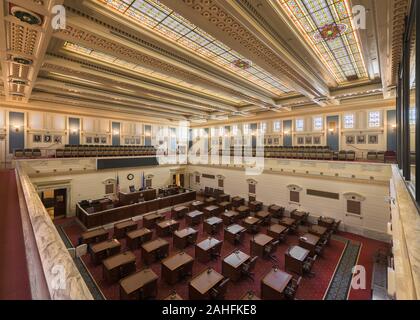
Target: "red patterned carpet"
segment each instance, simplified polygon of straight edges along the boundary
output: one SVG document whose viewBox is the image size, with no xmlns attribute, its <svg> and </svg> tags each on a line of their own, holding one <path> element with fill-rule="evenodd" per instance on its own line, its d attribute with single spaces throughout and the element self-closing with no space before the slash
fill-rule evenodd
<svg viewBox="0 0 420 320">
<path fill-rule="evenodd" d="M 0 265 L 0 300 L 16 299 L 23 300 L 31 299 L 31 294 L 29 284 L 29 278 L 27 266 L 24 242 L 20 212 L 15 170 L 5 170 L 0 172 L 0 182 L 2 186 L 0 189 L 0 201 L 1 205 L 0 224 L 0 257 L 2 257 Z"/>
<path fill-rule="evenodd" d="M 318 300 L 322 299 L 328 287 L 345 246 L 343 241 L 332 240 L 324 252 L 324 257 L 318 258 L 313 268 L 316 277 L 302 279 L 296 298 L 308 300 Z M 231 282 L 228 289 L 226 299 L 238 299 L 244 295 L 247 291 L 252 290 L 260 297 L 260 280 L 269 272 L 273 265 L 272 261 L 259 258 L 256 264 L 254 282 L 250 279 L 243 279 L 236 283 Z M 194 276 L 210 266 L 221 273 L 221 260 L 226 256 L 236 249 L 238 249 L 246 253 L 250 253 L 250 235 L 246 234 L 244 241 L 241 245 L 236 247 L 227 242 L 223 242 L 222 252 L 221 254 L 222 258 L 204 265 L 198 261 L 194 261 L 193 274 Z M 119 284 L 109 285 L 102 278 L 102 266 L 94 266 L 91 262 L 90 256 L 86 255 L 83 260 L 103 293 L 107 299 L 119 299 Z M 158 284 L 158 294 L 157 299 L 162 299 L 168 296 L 173 289 L 184 299 L 188 299 L 188 283 L 190 279 L 186 279 L 172 287 L 160 278 Z M 278 266 L 284 270 L 284 253 L 289 246 L 298 243 L 298 236 L 292 235 L 287 237 L 287 243 L 282 244 L 277 248 L 276 255 L 279 260 Z M 75 246 L 83 228 L 74 223 L 73 225 L 64 227 L 64 230 Z M 143 265 L 141 261 L 141 250 L 134 251 L 137 257 L 137 269 L 141 269 Z M 160 277 L 161 269 L 160 262 L 156 262 L 150 266 Z M 202 225 L 196 227 L 199 231 L 198 241 L 205 239 L 207 235 L 203 234 Z M 170 255 L 178 250 L 173 248 L 171 237 L 166 237 L 170 244 Z M 190 246 L 184 250 L 190 255 L 194 257 L 194 247 Z M 186 222 L 181 219 L 180 229 L 184 228 Z M 223 232 L 219 232 L 218 239 L 223 239 Z M 125 247 L 125 240 L 122 240 L 123 251 Z M 260 232 L 265 233 L 265 228 L 262 228 Z M 155 234 L 153 238 L 157 238 Z"/>
</svg>

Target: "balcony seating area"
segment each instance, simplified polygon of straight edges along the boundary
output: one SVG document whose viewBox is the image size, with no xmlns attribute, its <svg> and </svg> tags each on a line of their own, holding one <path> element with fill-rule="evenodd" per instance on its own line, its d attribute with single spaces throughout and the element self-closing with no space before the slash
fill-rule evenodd
<svg viewBox="0 0 420 320">
<path fill-rule="evenodd" d="M 14 157 L 17 158 L 38 158 L 42 156 L 41 150 L 39 148 L 29 149 L 31 148 L 26 148 L 24 149 L 15 149 L 14 152 Z"/>
<path fill-rule="evenodd" d="M 133 156 L 152 156 L 156 155 L 156 151 L 155 147 L 151 146 L 107 146 L 85 145 L 80 145 L 76 146 L 72 145 L 66 145 L 64 149 L 57 149 L 55 157 L 58 158 L 83 157 L 110 157 Z"/>
</svg>

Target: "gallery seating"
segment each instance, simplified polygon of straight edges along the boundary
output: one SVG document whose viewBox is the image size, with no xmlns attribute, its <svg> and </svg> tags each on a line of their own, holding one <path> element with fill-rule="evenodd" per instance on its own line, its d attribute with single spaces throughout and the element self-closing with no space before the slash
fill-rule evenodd
<svg viewBox="0 0 420 320">
<path fill-rule="evenodd" d="M 56 158 L 67 157 L 117 157 L 140 156 L 156 156 L 156 148 L 152 146 L 113 146 L 91 145 L 66 145 L 64 149 L 57 149 L 55 156 Z"/>
</svg>

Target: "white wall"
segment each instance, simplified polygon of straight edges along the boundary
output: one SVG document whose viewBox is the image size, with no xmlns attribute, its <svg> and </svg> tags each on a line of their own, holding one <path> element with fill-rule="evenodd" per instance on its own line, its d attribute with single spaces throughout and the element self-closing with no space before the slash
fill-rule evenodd
<svg viewBox="0 0 420 320">
<path fill-rule="evenodd" d="M 140 176 L 143 171 L 145 175 L 153 174 L 154 176 L 152 180 L 152 186 L 156 188 L 164 186 L 172 183 L 170 172 L 171 169 L 175 170 L 181 168 L 178 166 L 164 166 L 160 167 L 153 167 L 135 168 L 120 170 L 112 170 L 96 171 L 84 173 L 62 174 L 51 176 L 35 177 L 31 177 L 31 181 L 36 185 L 53 185 L 57 183 L 70 184 L 70 212 L 67 216 L 71 216 L 75 214 L 75 207 L 78 202 L 89 199 L 97 199 L 106 196 L 105 191 L 105 185 L 103 182 L 109 179 L 116 179 L 118 174 L 121 192 L 129 192 L 129 185 L 134 185 L 138 189 L 140 186 Z M 131 173 L 134 175 L 134 179 L 130 181 L 126 176 Z"/>
<path fill-rule="evenodd" d="M 387 237 L 385 236 L 387 223 L 389 219 L 389 205 L 384 201 L 389 192 L 389 186 L 385 183 L 359 183 L 330 178 L 309 178 L 292 175 L 263 173 L 257 176 L 247 176 L 243 170 L 218 168 L 192 165 L 187 167 L 190 174 L 196 172 L 208 174 L 225 176 L 224 185 L 224 191 L 232 196 L 237 195 L 248 198 L 248 185 L 246 180 L 251 178 L 257 181 L 256 191 L 257 199 L 267 205 L 275 203 L 285 207 L 297 207 L 289 202 L 289 190 L 287 186 L 293 184 L 299 186 L 303 189 L 300 193 L 300 207 L 314 216 L 330 216 L 337 219 L 342 220 L 347 230 L 368 236 L 382 239 Z M 342 195 L 349 192 L 354 192 L 366 198 L 362 203 L 362 220 L 353 216 L 346 216 L 346 198 Z M 339 193 L 341 199 L 337 200 L 306 195 L 306 189 L 311 189 L 335 193 Z M 195 179 L 191 179 L 194 183 L 190 187 L 197 189 L 208 187 L 217 187 L 217 179 L 208 179 L 201 177 L 200 184 L 195 184 Z"/>
</svg>

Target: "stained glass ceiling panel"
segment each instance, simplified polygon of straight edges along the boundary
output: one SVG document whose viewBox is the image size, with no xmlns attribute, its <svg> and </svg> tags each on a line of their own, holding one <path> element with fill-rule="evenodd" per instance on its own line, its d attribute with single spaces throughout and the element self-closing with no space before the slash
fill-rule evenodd
<svg viewBox="0 0 420 320">
<path fill-rule="evenodd" d="M 312 47 L 317 55 L 330 72 L 336 79 L 338 83 L 344 83 L 352 80 L 361 79 L 366 79 L 368 76 L 366 68 L 361 52 L 361 48 L 358 36 L 353 25 L 349 0 L 277 0 L 283 10 L 289 17 L 297 27 L 301 34 Z"/>
<path fill-rule="evenodd" d="M 233 73 L 267 90 L 276 95 L 282 95 L 293 91 L 288 88 L 277 78 L 258 67 L 254 65 L 243 67 L 238 67 L 234 62 L 247 60 L 242 56 L 214 38 L 172 10 L 156 0 L 96 0 L 99 2 L 117 11 L 122 15 L 135 21 L 145 28 L 150 29 L 166 39 L 173 41 L 184 48 L 189 50 Z M 257 67 L 260 75 L 260 76 L 255 75 Z"/>
<path fill-rule="evenodd" d="M 173 84 L 205 93 L 211 96 L 215 96 L 230 102 L 231 103 L 236 103 L 237 101 L 230 96 L 218 93 L 217 94 L 213 91 L 212 91 L 200 86 L 191 84 L 186 82 L 155 71 L 135 64 L 131 62 L 123 60 L 111 55 L 104 53 L 79 45 L 67 41 L 64 45 L 64 49 L 70 52 L 76 53 L 80 55 L 92 58 L 102 62 L 105 62 L 112 65 L 124 68 L 130 71 L 134 71 L 140 75 L 150 78 L 158 80 L 163 80 L 169 83 Z"/>
</svg>

